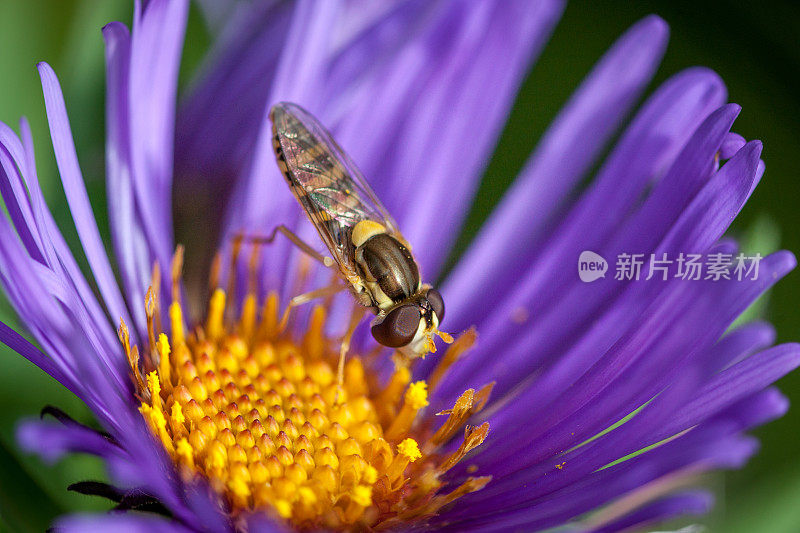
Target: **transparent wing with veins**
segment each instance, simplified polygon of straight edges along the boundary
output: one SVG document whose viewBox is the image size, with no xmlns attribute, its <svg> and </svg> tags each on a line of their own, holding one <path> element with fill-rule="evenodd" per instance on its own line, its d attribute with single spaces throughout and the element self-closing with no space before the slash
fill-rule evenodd
<svg viewBox="0 0 800 533">
<path fill-rule="evenodd" d="M 363 220 L 371 220 L 382 223 L 389 232 L 405 242 L 398 230 L 396 223 L 364 179 L 363 175 L 320 123 L 301 107 L 291 103 L 279 103 L 273 107 L 270 114 L 273 126 L 273 142 L 280 166 L 295 196 L 312 222 L 345 276 L 355 275 L 354 252 L 350 236 L 354 225 Z"/>
</svg>

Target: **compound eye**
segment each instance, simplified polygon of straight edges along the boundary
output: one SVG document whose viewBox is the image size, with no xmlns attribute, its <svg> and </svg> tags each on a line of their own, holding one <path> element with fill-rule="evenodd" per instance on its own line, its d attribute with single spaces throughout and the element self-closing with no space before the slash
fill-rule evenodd
<svg viewBox="0 0 800 533">
<path fill-rule="evenodd" d="M 406 304 L 393 308 L 380 323 L 376 324 L 371 328 L 373 336 L 379 343 L 385 346 L 395 348 L 407 345 L 413 340 L 419 327 L 421 316 L 419 307 L 413 304 Z"/>
<path fill-rule="evenodd" d="M 439 322 L 441 324 L 444 318 L 445 310 L 444 302 L 442 297 L 440 293 L 435 289 L 429 289 L 427 293 L 426 298 L 434 312 L 435 312 Z"/>
</svg>

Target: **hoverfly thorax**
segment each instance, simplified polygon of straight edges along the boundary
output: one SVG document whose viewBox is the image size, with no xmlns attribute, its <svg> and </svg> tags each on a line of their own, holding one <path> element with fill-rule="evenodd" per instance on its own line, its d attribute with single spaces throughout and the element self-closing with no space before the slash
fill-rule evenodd
<svg viewBox="0 0 800 533">
<path fill-rule="evenodd" d="M 373 336 L 380 344 L 398 349 L 413 358 L 435 350 L 433 339 L 437 334 L 446 341 L 453 341 L 449 335 L 439 332 L 438 327 L 444 315 L 444 305 L 441 295 L 422 282 L 418 266 L 405 239 L 399 231 L 396 223 L 369 186 L 356 166 L 319 122 L 299 106 L 289 103 L 279 103 L 272 108 L 270 114 L 273 124 L 273 142 L 279 166 L 294 194 L 332 255 L 341 275 L 360 304 L 372 309 L 377 315 L 372 325 Z"/>
<path fill-rule="evenodd" d="M 410 251 L 399 240 L 388 234 L 382 226 L 371 221 L 359 222 L 354 230 L 352 239 L 355 248 L 355 259 L 361 276 L 368 288 L 374 306 L 383 312 L 416 294 L 419 290 L 421 285 L 419 269 Z M 368 226 L 366 230 L 361 227 Z"/>
</svg>

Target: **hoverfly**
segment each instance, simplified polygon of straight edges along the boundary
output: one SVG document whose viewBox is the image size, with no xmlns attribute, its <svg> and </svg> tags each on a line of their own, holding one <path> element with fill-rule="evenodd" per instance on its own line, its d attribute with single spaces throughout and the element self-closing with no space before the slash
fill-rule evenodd
<svg viewBox="0 0 800 533">
<path fill-rule="evenodd" d="M 423 284 L 409 244 L 399 231 L 396 223 L 381 203 L 358 169 L 325 129 L 312 115 L 296 104 L 283 102 L 272 107 L 270 113 L 273 129 L 273 144 L 278 164 L 294 195 L 315 227 L 338 267 L 340 276 L 359 304 L 372 311 L 376 316 L 371 325 L 371 332 L 376 341 L 385 346 L 395 348 L 410 359 L 435 351 L 434 336 L 438 335 L 446 342 L 452 342 L 452 336 L 438 330 L 445 311 L 442 295 L 428 284 Z M 309 254 L 316 252 L 283 227 L 279 229 Z M 322 258 L 317 254 L 317 258 L 333 266 L 329 258 Z M 345 347 L 340 362 L 340 370 L 343 363 Z"/>
</svg>

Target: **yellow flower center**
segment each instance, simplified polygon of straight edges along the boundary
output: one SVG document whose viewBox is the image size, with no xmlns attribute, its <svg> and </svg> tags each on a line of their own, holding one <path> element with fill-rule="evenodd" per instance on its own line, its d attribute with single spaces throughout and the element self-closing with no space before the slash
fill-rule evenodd
<svg viewBox="0 0 800 533">
<path fill-rule="evenodd" d="M 475 334 L 470 330 L 449 347 L 429 381 L 412 382 L 409 368 L 399 365 L 387 384 L 379 384 L 358 355 L 348 354 L 343 386 L 339 388 L 335 371 L 339 348 L 323 334 L 327 308 L 315 307 L 302 340 L 281 331 L 277 296 L 271 293 L 260 307 L 254 294 L 247 295 L 238 319 L 225 319 L 231 310 L 224 291 L 217 289 L 212 295 L 205 324 L 185 331 L 182 308 L 176 296 L 169 309 L 171 337 L 157 331 L 157 288 L 148 292 L 149 350 L 140 358 L 137 346 L 130 347 L 128 331 L 123 322 L 119 334 L 130 363 L 144 418 L 186 479 L 199 475 L 206 479 L 235 516 L 262 510 L 282 518 L 298 529 L 358 529 L 398 525 L 434 514 L 444 505 L 461 496 L 484 487 L 490 477 L 470 478 L 456 488 L 447 488 L 440 477 L 487 437 L 488 424 L 466 428 L 463 444 L 451 454 L 439 454 L 439 448 L 463 428 L 468 418 L 484 406 L 492 386 L 467 390 L 450 410 L 442 412 L 443 424 L 423 415 L 430 387 L 435 387 L 449 367 L 474 342 Z"/>
</svg>

